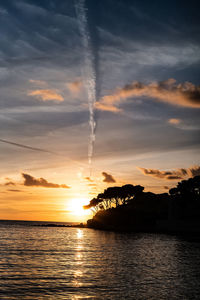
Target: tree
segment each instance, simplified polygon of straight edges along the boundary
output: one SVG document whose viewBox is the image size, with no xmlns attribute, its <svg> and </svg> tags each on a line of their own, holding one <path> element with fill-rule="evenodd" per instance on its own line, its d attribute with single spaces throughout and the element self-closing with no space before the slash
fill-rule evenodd
<svg viewBox="0 0 200 300">
<path fill-rule="evenodd" d="M 200 176 L 196 176 L 192 178 L 187 179 L 189 180 L 184 180 L 178 183 L 177 187 L 173 188 L 169 190 L 170 195 L 177 199 L 184 200 L 187 202 L 190 201 L 200 202 Z"/>
<path fill-rule="evenodd" d="M 106 198 L 105 199 L 104 193 L 100 193 L 99 195 L 98 193 L 97 199 L 98 199 L 102 201 L 102 205 L 104 206 L 104 209 L 108 209 L 111 208 L 111 203 L 110 199 Z"/>
<path fill-rule="evenodd" d="M 121 194 L 122 204 L 126 204 L 129 201 L 133 199 L 134 199 L 134 197 L 142 193 L 144 189 L 145 188 L 139 185 L 133 186 L 135 185 L 128 184 L 121 187 Z"/>
<path fill-rule="evenodd" d="M 91 209 L 96 212 L 97 212 L 100 207 L 99 208 L 99 204 L 103 201 L 102 200 L 97 198 L 92 198 L 94 199 L 90 200 L 89 204 L 82 207 L 85 209 Z"/>
<path fill-rule="evenodd" d="M 95 210 L 96 211 L 98 211 L 98 209 L 108 209 L 113 207 L 113 203 L 116 208 L 122 204 L 124 205 L 128 203 L 128 201 L 133 200 L 134 198 L 142 193 L 144 189 L 145 188 L 137 184 L 136 186 L 129 184 L 128 184 L 121 187 L 117 186 L 113 187 L 110 187 L 104 190 L 104 192 L 97 195 L 97 197 L 92 199 L 89 204 L 84 206 L 84 209 L 88 209 L 91 208 Z"/>
<path fill-rule="evenodd" d="M 116 207 L 120 205 L 121 193 L 121 187 L 117 187 L 118 186 L 114 187 L 111 187 L 107 188 L 104 192 L 104 199 L 108 199 L 109 202 L 110 200 L 110 204 L 113 203 L 114 203 Z"/>
</svg>

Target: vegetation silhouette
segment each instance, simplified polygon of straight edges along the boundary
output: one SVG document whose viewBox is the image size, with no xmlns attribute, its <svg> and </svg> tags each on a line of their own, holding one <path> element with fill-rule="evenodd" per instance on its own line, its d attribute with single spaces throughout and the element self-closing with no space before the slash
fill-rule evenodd
<svg viewBox="0 0 200 300">
<path fill-rule="evenodd" d="M 147 232 L 164 231 L 175 231 L 200 230 L 200 209 L 200 176 L 196 176 L 180 182 L 179 182 L 176 187 L 169 190 L 169 193 L 156 194 L 151 192 L 144 192 L 144 187 L 140 185 L 136 185 L 128 184 L 121 186 L 110 187 L 104 190 L 104 192 L 97 195 L 97 197 L 92 199 L 89 204 L 84 206 L 84 209 L 92 209 L 94 213 L 93 218 L 87 221 L 87 227 L 92 228 L 108 230 L 127 231 L 143 231 Z M 191 220 L 195 221 L 196 227 L 194 228 L 187 224 Z"/>
</svg>

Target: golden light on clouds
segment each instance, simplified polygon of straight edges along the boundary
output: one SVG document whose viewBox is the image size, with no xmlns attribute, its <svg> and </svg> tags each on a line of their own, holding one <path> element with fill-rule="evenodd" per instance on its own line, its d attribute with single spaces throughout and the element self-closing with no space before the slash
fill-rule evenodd
<svg viewBox="0 0 200 300">
<path fill-rule="evenodd" d="M 38 90 L 34 90 L 29 92 L 28 95 L 29 96 L 34 96 L 39 99 L 43 101 L 64 101 L 64 100 L 63 96 L 58 93 L 57 91 L 49 89 L 42 89 Z"/>
<path fill-rule="evenodd" d="M 172 118 L 168 120 L 168 123 L 173 125 L 177 125 L 181 123 L 182 122 L 181 119 L 173 118 Z"/>
<path fill-rule="evenodd" d="M 136 81 L 126 85 L 122 88 L 118 88 L 112 93 L 101 98 L 99 102 L 96 103 L 96 108 L 100 110 L 110 111 L 115 112 L 120 112 L 121 110 L 118 106 L 122 100 L 129 98 L 143 97 L 152 98 L 158 101 L 167 103 L 172 105 L 185 107 L 196 108 L 200 108 L 200 85 L 195 85 L 190 82 L 186 82 L 178 84 L 175 79 L 169 78 L 168 80 L 162 81 L 157 81 L 146 84 Z"/>
<path fill-rule="evenodd" d="M 67 83 L 67 87 L 70 92 L 72 95 L 76 95 L 79 94 L 83 85 L 82 81 L 81 80 L 77 80 L 72 82 Z"/>
</svg>

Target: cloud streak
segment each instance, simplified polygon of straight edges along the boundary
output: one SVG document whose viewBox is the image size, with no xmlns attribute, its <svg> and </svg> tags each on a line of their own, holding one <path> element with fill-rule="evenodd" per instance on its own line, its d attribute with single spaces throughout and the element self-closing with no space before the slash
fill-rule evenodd
<svg viewBox="0 0 200 300">
<path fill-rule="evenodd" d="M 195 85 L 190 82 L 186 82 L 177 84 L 175 79 L 172 78 L 165 81 L 153 82 L 148 84 L 144 84 L 138 81 L 132 83 L 124 86 L 123 88 L 119 88 L 109 95 L 102 97 L 100 101 L 96 103 L 96 108 L 100 110 L 110 111 L 115 112 L 119 112 L 122 110 L 117 106 L 121 104 L 122 100 L 129 98 L 144 97 L 156 99 L 158 101 L 167 103 L 171 105 L 186 107 L 195 108 L 200 108 L 200 86 Z"/>
<path fill-rule="evenodd" d="M 89 32 L 87 16 L 85 5 L 85 0 L 75 0 L 76 5 L 75 8 L 76 9 L 77 19 L 82 40 L 83 48 L 84 59 L 85 61 L 83 70 L 84 80 L 84 84 L 86 88 L 88 96 L 89 118 L 90 134 L 89 138 L 88 151 L 88 160 L 90 168 L 90 176 L 91 174 L 91 169 L 95 138 L 95 132 L 96 126 L 94 110 L 95 106 L 96 98 L 96 71 L 94 65 L 94 61 L 95 59 L 91 43 L 90 30 Z"/>
<path fill-rule="evenodd" d="M 64 98 L 54 90 L 48 89 L 42 89 L 38 90 L 34 90 L 29 92 L 28 95 L 29 96 L 34 96 L 40 100 L 45 101 L 57 101 L 61 102 L 64 101 Z"/>
<path fill-rule="evenodd" d="M 56 154 L 52 152 L 44 149 L 38 148 L 33 147 L 22 144 L 17 143 L 2 139 L 0 139 L 0 143 L 1 142 L 12 145 L 18 147 L 28 149 L 34 151 L 44 152 L 54 154 Z"/>
<path fill-rule="evenodd" d="M 155 178 L 163 179 L 168 180 L 176 180 L 183 179 L 188 177 L 192 177 L 200 175 L 200 166 L 194 166 L 187 168 L 183 168 L 175 170 L 169 171 L 161 171 L 157 169 L 150 169 L 139 167 L 138 168 L 144 175 L 151 176 Z"/>
<path fill-rule="evenodd" d="M 33 186 L 37 187 L 54 188 L 68 188 L 70 187 L 64 184 L 57 184 L 48 182 L 46 179 L 42 178 L 35 178 L 32 176 L 28 174 L 22 173 L 23 178 L 25 179 L 23 184 L 25 185 L 23 186 Z"/>
</svg>

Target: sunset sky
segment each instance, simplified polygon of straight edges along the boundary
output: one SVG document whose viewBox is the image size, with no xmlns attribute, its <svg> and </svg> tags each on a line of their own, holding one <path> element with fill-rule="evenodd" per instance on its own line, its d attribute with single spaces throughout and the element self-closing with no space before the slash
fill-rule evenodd
<svg viewBox="0 0 200 300">
<path fill-rule="evenodd" d="M 0 219 L 63 221 L 86 221 L 91 215 L 86 211 L 82 211 L 81 207 L 107 187 L 129 183 L 144 185 L 145 191 L 165 192 L 183 179 L 200 174 L 199 150 L 200 140 L 200 88 L 199 84 L 200 72 L 200 25 L 198 1 L 100 0 L 66 0 L 0 0 L 0 144 Z M 89 125 L 88 90 L 87 80 L 92 82 L 96 97 L 95 109 L 96 135 L 91 171 L 88 162 L 88 146 L 91 129 Z M 84 17 L 79 10 L 80 4 L 84 10 Z"/>
</svg>

